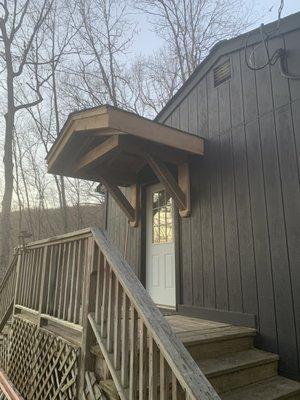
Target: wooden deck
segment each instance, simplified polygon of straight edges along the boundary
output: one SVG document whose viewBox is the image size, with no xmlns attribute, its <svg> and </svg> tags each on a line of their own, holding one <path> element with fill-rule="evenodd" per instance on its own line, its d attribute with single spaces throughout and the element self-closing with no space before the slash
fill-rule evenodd
<svg viewBox="0 0 300 400">
<path fill-rule="evenodd" d="M 183 342 L 197 340 L 198 342 L 200 338 L 205 339 L 209 339 L 209 337 L 223 336 L 233 332 L 242 334 L 246 332 L 248 333 L 251 332 L 254 334 L 256 333 L 255 329 L 237 326 L 225 323 L 212 321 L 190 317 L 178 314 L 168 315 L 165 317 L 177 335 Z"/>
<path fill-rule="evenodd" d="M 190 317 L 178 314 L 166 316 L 167 320 L 177 335 L 177 336 L 187 347 L 195 345 L 195 346 L 199 343 L 207 343 L 226 340 L 229 339 L 234 339 L 235 346 L 237 338 L 252 337 L 256 335 L 256 330 L 248 327 L 236 326 L 225 323 L 212 321 Z"/>
</svg>

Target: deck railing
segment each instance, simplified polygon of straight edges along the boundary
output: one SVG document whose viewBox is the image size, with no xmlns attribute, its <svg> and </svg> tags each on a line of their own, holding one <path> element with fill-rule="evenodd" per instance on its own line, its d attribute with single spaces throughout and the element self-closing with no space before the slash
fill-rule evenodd
<svg viewBox="0 0 300 400">
<path fill-rule="evenodd" d="M 91 235 L 90 229 L 85 229 L 80 231 L 35 242 L 27 245 L 25 250 L 21 252 L 21 256 L 19 272 L 18 286 L 16 298 L 16 307 L 22 310 L 35 311 L 41 319 L 68 323 L 77 325 L 79 329 L 82 325 L 82 292 L 84 285 L 84 273 L 86 270 L 86 254 L 88 239 Z"/>
<path fill-rule="evenodd" d="M 49 323 L 57 323 L 81 332 L 81 368 L 79 389 L 83 392 L 85 372 L 89 370 L 90 346 L 95 342 L 99 345 L 104 359 L 120 396 L 121 400 L 146 399 L 153 400 L 160 399 L 217 400 L 218 396 L 197 365 L 153 302 L 132 269 L 110 242 L 105 233 L 95 227 L 70 234 L 32 243 L 20 252 L 18 265 L 15 307 L 16 312 L 30 313 L 35 316 L 40 326 Z"/>
</svg>

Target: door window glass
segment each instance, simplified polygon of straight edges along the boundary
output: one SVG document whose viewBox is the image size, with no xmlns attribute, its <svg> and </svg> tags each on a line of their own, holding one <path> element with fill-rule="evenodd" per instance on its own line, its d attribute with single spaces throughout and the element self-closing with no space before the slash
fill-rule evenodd
<svg viewBox="0 0 300 400">
<path fill-rule="evenodd" d="M 160 190 L 152 193 L 152 241 L 154 244 L 165 243 L 169 243 L 173 241 L 173 210 L 172 201 L 171 197 L 167 194 L 165 190 Z"/>
</svg>

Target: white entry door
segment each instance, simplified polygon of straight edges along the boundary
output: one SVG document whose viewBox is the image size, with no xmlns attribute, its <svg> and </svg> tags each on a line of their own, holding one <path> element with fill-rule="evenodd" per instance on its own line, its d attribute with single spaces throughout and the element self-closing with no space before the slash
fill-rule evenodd
<svg viewBox="0 0 300 400">
<path fill-rule="evenodd" d="M 147 191 L 147 222 L 146 277 L 146 287 L 153 300 L 157 305 L 170 308 L 176 308 L 175 254 L 174 235 L 174 216 L 172 199 L 168 196 L 165 190 L 161 184 L 157 184 L 149 187 Z"/>
</svg>

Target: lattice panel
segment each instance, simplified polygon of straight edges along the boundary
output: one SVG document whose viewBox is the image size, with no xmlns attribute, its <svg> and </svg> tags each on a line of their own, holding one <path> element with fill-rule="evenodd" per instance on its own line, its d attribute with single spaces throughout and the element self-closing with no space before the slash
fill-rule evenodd
<svg viewBox="0 0 300 400">
<path fill-rule="evenodd" d="M 15 317 L 12 327 L 11 339 L 9 355 L 9 360 L 7 372 L 9 377 L 12 382 L 24 397 L 29 400 L 49 400 L 54 399 L 67 400 L 76 399 L 76 379 L 78 371 L 78 354 L 79 350 L 60 338 L 42 329 L 38 329 L 36 325 Z"/>
</svg>

